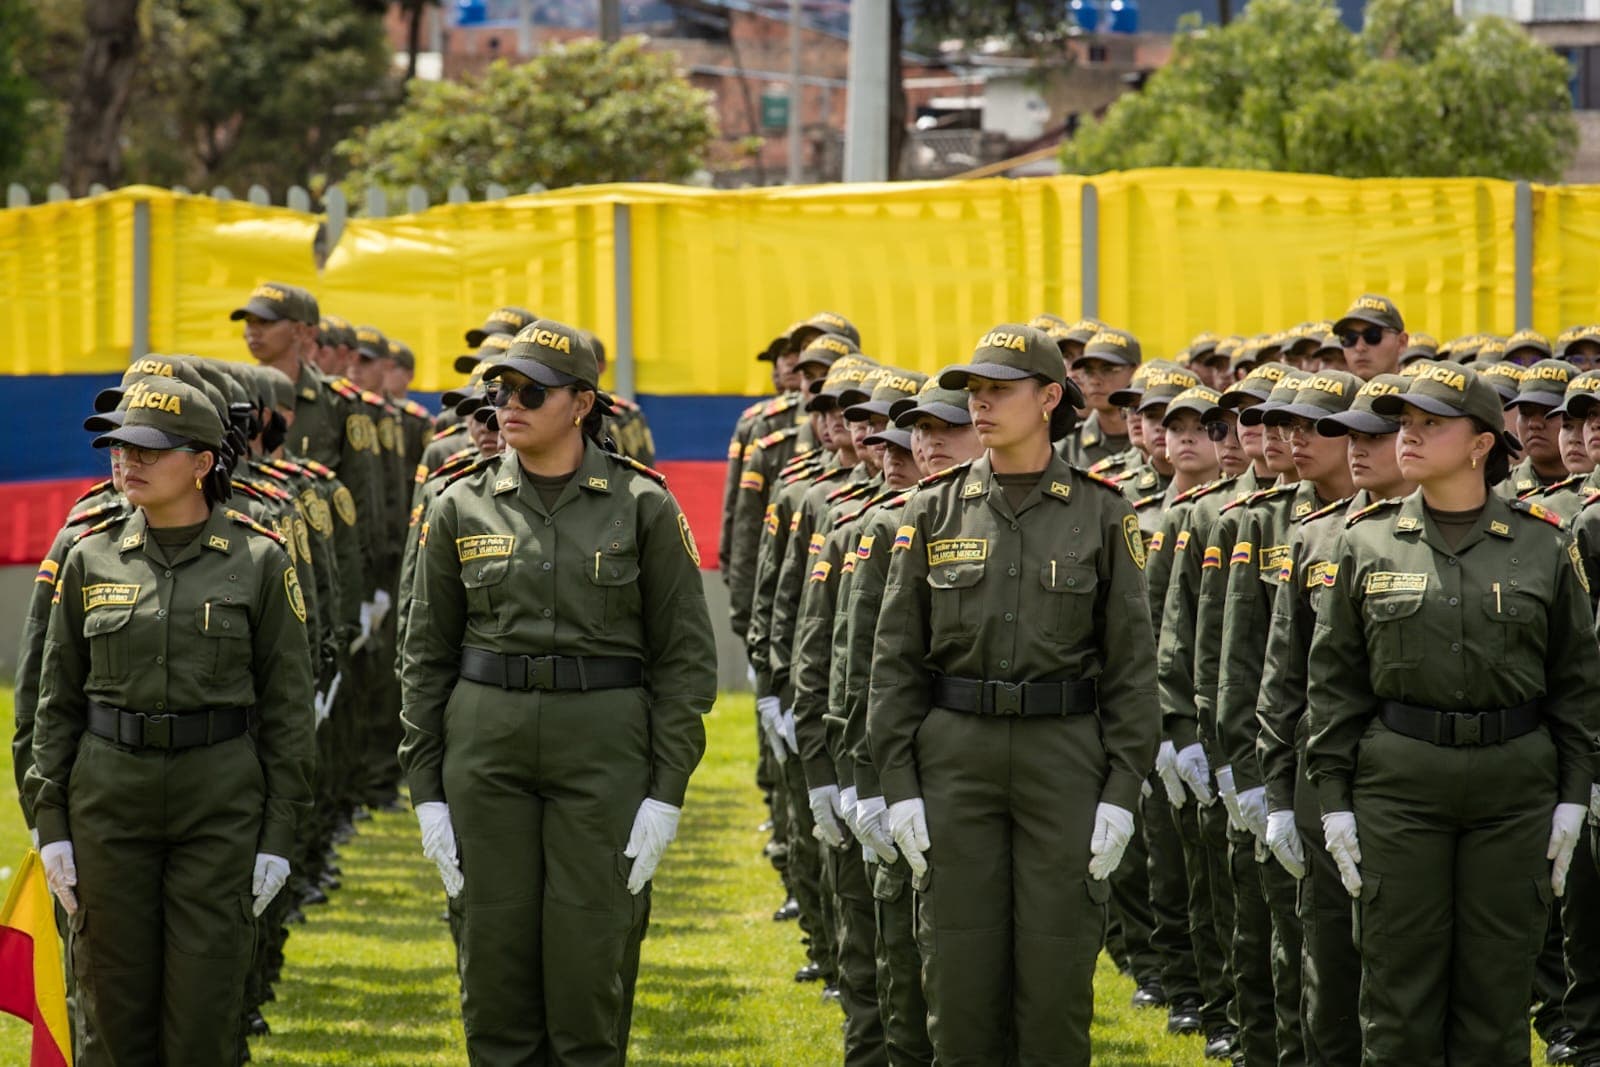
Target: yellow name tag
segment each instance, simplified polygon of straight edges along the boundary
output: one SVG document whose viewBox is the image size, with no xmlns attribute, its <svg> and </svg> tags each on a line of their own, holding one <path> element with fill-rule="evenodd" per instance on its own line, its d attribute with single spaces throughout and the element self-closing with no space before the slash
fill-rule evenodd
<svg viewBox="0 0 1600 1067">
<path fill-rule="evenodd" d="M 134 584 L 100 583 L 86 586 L 82 588 L 84 611 L 89 611 L 104 607 L 129 606 L 135 603 L 141 586 Z"/>
<path fill-rule="evenodd" d="M 1313 565 L 1306 573 L 1305 584 L 1307 588 L 1330 587 L 1334 584 L 1337 574 L 1337 564 L 1329 562 L 1320 562 Z"/>
<path fill-rule="evenodd" d="M 1260 568 L 1263 573 L 1278 576 L 1284 566 L 1290 562 L 1290 549 L 1288 545 L 1279 545 L 1275 546 L 1263 546 L 1260 551 Z"/>
<path fill-rule="evenodd" d="M 947 539 L 930 542 L 927 546 L 927 555 L 929 566 L 934 567 L 956 562 L 981 561 L 987 559 L 988 545 L 987 539 Z"/>
<path fill-rule="evenodd" d="M 1428 576 L 1424 573 L 1382 572 L 1373 572 L 1366 577 L 1363 588 L 1364 594 L 1368 595 L 1393 592 L 1421 592 L 1426 590 Z"/>
<path fill-rule="evenodd" d="M 511 555 L 515 542 L 515 537 L 511 535 L 490 535 L 469 536 L 456 539 L 459 562 L 465 563 L 487 558 L 506 558 Z"/>
</svg>

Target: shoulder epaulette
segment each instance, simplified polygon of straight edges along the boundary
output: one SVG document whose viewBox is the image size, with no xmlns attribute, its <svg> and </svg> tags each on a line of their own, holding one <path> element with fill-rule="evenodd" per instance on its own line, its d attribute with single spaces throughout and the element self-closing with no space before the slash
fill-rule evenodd
<svg viewBox="0 0 1600 1067">
<path fill-rule="evenodd" d="M 266 495 L 252 485 L 237 478 L 233 478 L 230 483 L 233 490 L 254 500 L 267 500 Z"/>
<path fill-rule="evenodd" d="M 663 486 L 667 483 L 667 476 L 661 472 L 642 463 L 631 457 L 613 452 L 606 452 L 607 456 L 613 461 L 630 468 Z"/>
<path fill-rule="evenodd" d="M 121 498 L 107 501 L 84 510 L 70 514 L 64 525 L 73 526 L 93 522 L 100 519 L 114 511 L 121 515 L 124 506 Z"/>
<path fill-rule="evenodd" d="M 1187 502 L 1201 498 L 1221 488 L 1232 479 L 1221 478 L 1194 487 L 1181 493 L 1174 497 L 1173 504 Z"/>
<path fill-rule="evenodd" d="M 317 461 L 309 459 L 302 459 L 301 463 L 304 467 L 325 480 L 332 480 L 338 476 L 332 469 Z"/>
<path fill-rule="evenodd" d="M 1087 469 L 1087 473 L 1098 474 L 1122 464 L 1120 453 L 1115 455 L 1106 457 L 1094 463 Z"/>
<path fill-rule="evenodd" d="M 443 477 L 445 488 L 498 462 L 499 456 L 481 457 L 477 461 L 468 464 L 447 474 L 439 475 Z"/>
<path fill-rule="evenodd" d="M 1537 503 L 1520 499 L 1508 501 L 1513 510 L 1526 515 L 1532 518 L 1541 520 L 1559 529 L 1564 527 L 1563 520 L 1557 515 Z"/>
<path fill-rule="evenodd" d="M 237 481 L 256 490 L 271 499 L 279 501 L 287 501 L 292 498 L 286 491 L 271 483 L 242 478 Z"/>
<path fill-rule="evenodd" d="M 1306 515 L 1295 521 L 1302 523 L 1306 523 L 1326 517 L 1347 506 L 1351 498 L 1347 497 L 1329 504 Z"/>
<path fill-rule="evenodd" d="M 1140 509 L 1159 502 L 1164 494 L 1160 491 L 1146 496 L 1131 502 L 1130 506 L 1135 509 Z"/>
<path fill-rule="evenodd" d="M 1298 483 L 1284 483 L 1270 486 L 1257 490 L 1246 497 L 1244 503 L 1249 506 L 1270 500 L 1286 492 L 1292 491 L 1298 488 Z"/>
<path fill-rule="evenodd" d="M 339 377 L 327 379 L 327 386 L 341 396 L 350 400 L 356 400 L 361 399 L 361 390 L 347 378 Z"/>
<path fill-rule="evenodd" d="M 1573 473 L 1546 487 L 1524 494 L 1529 497 L 1538 496 L 1548 496 L 1560 491 L 1570 490 L 1590 476 L 1584 473 Z"/>
<path fill-rule="evenodd" d="M 825 498 L 825 502 L 830 504 L 840 502 L 847 502 L 858 497 L 873 485 L 869 480 L 855 483 L 848 483 L 831 491 Z"/>
<path fill-rule="evenodd" d="M 92 496 L 96 495 L 105 491 L 111 487 L 112 483 L 110 479 L 106 479 L 97 482 L 86 489 L 73 503 L 78 503 Z"/>
<path fill-rule="evenodd" d="M 1588 506 L 1600 501 L 1600 489 L 1596 489 L 1589 492 L 1584 499 L 1584 506 Z"/>
<path fill-rule="evenodd" d="M 1393 498 L 1387 500 L 1377 501 L 1353 513 L 1346 521 L 1346 526 L 1349 527 L 1381 512 L 1399 507 L 1403 498 Z"/>
<path fill-rule="evenodd" d="M 809 464 L 781 475 L 781 481 L 786 485 L 807 479 L 823 470 L 820 464 Z"/>
<path fill-rule="evenodd" d="M 400 402 L 401 408 L 407 413 L 417 418 L 428 420 L 432 420 L 432 415 L 426 408 L 416 401 L 410 399 L 406 399 Z"/>
<path fill-rule="evenodd" d="M 1116 493 L 1121 494 L 1122 490 L 1118 480 L 1109 477 L 1092 468 L 1081 472 L 1088 480 Z"/>
<path fill-rule="evenodd" d="M 823 450 L 818 446 L 797 453 L 786 463 L 784 469 L 797 467 L 818 459 Z M 784 471 L 780 470 L 780 474 Z"/>
<path fill-rule="evenodd" d="M 436 429 L 431 440 L 436 442 L 465 432 L 467 426 L 463 423 L 457 423 L 442 429 Z"/>
<path fill-rule="evenodd" d="M 120 522 L 127 516 L 124 515 L 116 515 L 105 518 L 101 521 L 86 528 L 78 533 L 73 539 L 74 543 L 80 542 L 88 537 L 108 529 Z"/>
<path fill-rule="evenodd" d="M 282 471 L 290 475 L 310 475 L 309 468 L 290 460 L 281 457 L 267 460 L 266 464 L 274 469 Z"/>
<path fill-rule="evenodd" d="M 225 509 L 225 515 L 235 524 L 267 537 L 282 547 L 287 547 L 286 539 L 282 535 L 260 523 L 243 513 L 233 509 Z"/>
<path fill-rule="evenodd" d="M 878 506 L 897 507 L 908 501 L 919 486 L 914 486 L 903 489 L 888 489 L 863 502 L 857 510 L 840 518 L 838 522 L 840 526 L 857 521 Z"/>
<path fill-rule="evenodd" d="M 387 402 L 384 397 L 374 392 L 366 390 L 359 390 L 358 394 L 361 400 L 371 406 L 382 408 L 387 406 Z"/>
<path fill-rule="evenodd" d="M 753 402 L 743 410 L 738 417 L 739 421 L 751 419 L 761 414 L 765 409 L 767 405 L 771 403 L 771 399 L 766 398 Z"/>
<path fill-rule="evenodd" d="M 425 480 L 433 480 L 450 476 L 467 466 L 472 465 L 477 454 L 476 448 L 457 453 L 448 458 L 431 472 Z"/>
<path fill-rule="evenodd" d="M 284 471 L 277 468 L 268 462 L 264 464 L 255 465 L 251 468 L 262 474 L 272 478 L 278 481 L 288 481 L 289 475 Z"/>
<path fill-rule="evenodd" d="M 1219 514 L 1225 514 L 1234 510 L 1247 506 L 1251 500 L 1253 494 L 1248 494 L 1227 503 L 1219 510 Z"/>
<path fill-rule="evenodd" d="M 640 406 L 633 400 L 617 395 L 611 395 L 610 400 L 612 407 L 619 412 L 636 413 L 641 411 Z"/>
<path fill-rule="evenodd" d="M 925 477 L 917 483 L 918 487 L 930 486 L 951 479 L 956 476 L 964 473 L 970 468 L 972 461 L 968 460 Z"/>
<path fill-rule="evenodd" d="M 774 398 L 768 402 L 762 413 L 767 416 L 777 415 L 789 411 L 799 403 L 800 399 L 799 394 L 786 394 Z"/>
</svg>

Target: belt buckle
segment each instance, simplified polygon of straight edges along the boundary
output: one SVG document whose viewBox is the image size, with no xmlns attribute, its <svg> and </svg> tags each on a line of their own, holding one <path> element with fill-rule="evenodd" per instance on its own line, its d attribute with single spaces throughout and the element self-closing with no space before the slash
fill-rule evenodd
<svg viewBox="0 0 1600 1067">
<path fill-rule="evenodd" d="M 1476 713 L 1452 713 L 1452 740 L 1455 745 L 1480 745 L 1483 740 L 1483 715 Z"/>
<path fill-rule="evenodd" d="M 523 655 L 526 666 L 527 675 L 525 688 L 536 690 L 554 690 L 556 681 L 555 657 L 550 655 L 540 656 Z"/>
<path fill-rule="evenodd" d="M 142 713 L 142 746 L 147 747 L 167 749 L 172 747 L 172 722 L 175 716 L 171 714 L 148 715 Z"/>
<path fill-rule="evenodd" d="M 1024 683 L 998 682 L 994 684 L 993 713 L 997 716 L 1022 716 Z"/>
</svg>

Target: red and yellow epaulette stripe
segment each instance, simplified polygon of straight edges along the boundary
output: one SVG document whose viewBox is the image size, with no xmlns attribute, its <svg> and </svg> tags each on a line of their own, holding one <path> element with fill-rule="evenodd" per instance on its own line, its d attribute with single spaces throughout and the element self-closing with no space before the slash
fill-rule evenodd
<svg viewBox="0 0 1600 1067">
<path fill-rule="evenodd" d="M 1348 497 L 1329 504 L 1302 517 L 1299 522 L 1306 523 L 1323 518 L 1335 513 L 1349 504 Z"/>
<path fill-rule="evenodd" d="M 324 479 L 330 480 L 336 477 L 335 473 L 332 469 L 321 463 L 310 459 L 303 459 L 303 466 Z"/>
<path fill-rule="evenodd" d="M 663 485 L 667 484 L 667 476 L 661 472 L 642 463 L 631 457 L 615 453 L 606 453 L 611 459 L 640 473 Z"/>
<path fill-rule="evenodd" d="M 1087 471 L 1081 471 L 1088 479 L 1106 488 L 1119 493 L 1122 491 L 1118 480 L 1106 476 L 1091 469 Z"/>
<path fill-rule="evenodd" d="M 123 520 L 124 516 L 120 515 L 115 515 L 106 518 L 95 524 L 87 527 L 74 537 L 74 543 L 81 541 L 90 536 L 110 528 Z"/>
<path fill-rule="evenodd" d="M 1381 511 L 1397 507 L 1400 502 L 1399 498 L 1374 502 L 1352 514 L 1346 521 L 1346 527 L 1355 525 L 1356 523 L 1374 515 Z"/>
<path fill-rule="evenodd" d="M 225 509 L 225 515 L 235 524 L 267 537 L 282 547 L 287 547 L 287 541 L 282 535 L 258 522 L 249 516 L 234 509 Z"/>
<path fill-rule="evenodd" d="M 1559 529 L 1564 526 L 1563 520 L 1559 516 L 1540 505 L 1529 501 L 1518 499 L 1510 502 L 1513 510 L 1523 513 L 1533 518 L 1541 520 Z"/>
<path fill-rule="evenodd" d="M 340 377 L 328 379 L 327 383 L 331 389 L 344 398 L 352 400 L 361 399 L 361 391 L 347 378 Z"/>
<path fill-rule="evenodd" d="M 64 525 L 70 526 L 93 521 L 113 511 L 121 511 L 123 507 L 123 502 L 119 499 L 107 501 L 84 510 L 69 515 Z"/>
<path fill-rule="evenodd" d="M 415 417 L 423 419 L 427 419 L 431 420 L 432 416 L 430 412 L 423 406 L 419 403 L 410 399 L 406 399 L 400 403 L 404 411 Z"/>
<path fill-rule="evenodd" d="M 106 479 L 97 482 L 92 485 L 79 496 L 75 499 L 74 503 L 78 503 L 92 496 L 96 495 L 105 491 L 111 487 L 112 483 L 110 479 Z"/>
</svg>

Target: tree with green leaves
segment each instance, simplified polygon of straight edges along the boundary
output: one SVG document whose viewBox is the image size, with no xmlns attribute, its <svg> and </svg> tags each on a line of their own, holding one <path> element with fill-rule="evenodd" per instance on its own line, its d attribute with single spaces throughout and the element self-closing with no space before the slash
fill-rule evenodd
<svg viewBox="0 0 1600 1067">
<path fill-rule="evenodd" d="M 1330 174 L 1349 177 L 1462 175 L 1556 181 L 1571 160 L 1577 143 L 1565 61 L 1510 22 L 1489 16 L 1463 22 L 1447 0 L 1370 0 L 1360 35 L 1343 26 L 1332 0 L 1253 0 L 1229 26 L 1191 31 L 1178 37 L 1170 62 L 1151 77 L 1142 91 L 1119 98 L 1100 120 L 1085 123 L 1061 151 L 1064 168 L 1080 174 L 1152 166 L 1201 166 Z"/>
<path fill-rule="evenodd" d="M 581 183 L 636 180 L 678 181 L 697 171 L 717 130 L 708 94 L 691 86 L 679 73 L 673 56 L 648 50 L 644 38 L 631 37 L 612 45 L 591 39 L 553 47 L 524 65 L 495 62 L 481 76 L 456 82 L 409 82 L 404 106 L 391 118 L 338 145 L 338 152 L 351 168 L 345 183 L 356 191 L 375 184 L 393 191 L 416 184 L 440 196 L 454 183 L 476 191 L 493 182 L 518 189 L 537 182 L 552 188 Z"/>
<path fill-rule="evenodd" d="M 0 0 L 0 178 L 9 178 L 19 172 L 27 157 L 29 142 L 38 134 L 43 123 L 39 108 L 40 88 L 26 68 L 24 58 L 27 52 L 38 45 L 39 29 L 36 18 L 27 0 Z"/>
</svg>

